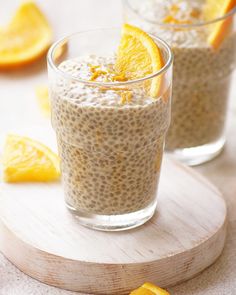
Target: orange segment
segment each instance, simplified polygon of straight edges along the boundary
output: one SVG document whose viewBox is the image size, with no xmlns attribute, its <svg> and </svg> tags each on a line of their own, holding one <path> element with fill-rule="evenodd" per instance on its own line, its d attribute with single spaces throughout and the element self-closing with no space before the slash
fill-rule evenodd
<svg viewBox="0 0 236 295">
<path fill-rule="evenodd" d="M 48 87 L 44 85 L 42 85 L 37 87 L 36 87 L 35 91 L 38 101 L 40 107 L 43 113 L 46 117 L 49 117 L 50 115 L 50 103 L 48 91 Z"/>
<path fill-rule="evenodd" d="M 149 283 L 145 283 L 139 288 L 131 292 L 130 295 L 170 295 L 167 291 L 153 284 Z"/>
<path fill-rule="evenodd" d="M 163 66 L 163 61 L 160 49 L 158 47 L 152 38 L 146 33 L 140 29 L 136 27 L 132 26 L 128 24 L 124 24 L 122 30 L 121 42 L 120 43 L 117 55 L 117 58 L 115 67 L 117 72 L 123 74 L 129 79 L 134 79 L 141 78 L 156 72 L 160 70 Z M 157 78 L 153 78 L 150 87 L 150 95 L 153 97 L 157 97 L 160 89 L 160 77 L 155 77 Z"/>
<path fill-rule="evenodd" d="M 40 56 L 47 50 L 51 43 L 52 39 L 52 31 L 46 19 L 42 13 L 36 5 L 32 2 L 24 2 L 19 8 L 16 13 L 9 25 L 5 28 L 0 31 L 0 68 L 9 68 L 20 65 L 25 64 L 36 59 Z"/>
<path fill-rule="evenodd" d="M 155 295 L 155 293 L 150 290 L 149 290 L 145 288 L 141 287 L 131 292 L 130 295 Z"/>
<path fill-rule="evenodd" d="M 49 148 L 42 144 L 29 138 L 16 135 L 8 135 L 6 141 L 2 157 L 3 169 L 3 177 L 6 182 L 15 182 L 38 181 L 53 181 L 58 179 L 60 175 L 59 159 L 57 155 L 50 150 Z"/>
<path fill-rule="evenodd" d="M 208 21 L 214 20 L 214 19 L 222 17 L 236 7 L 236 0 L 207 0 L 204 13 L 205 19 Z M 219 21 L 213 25 L 213 29 L 208 38 L 208 43 L 212 45 L 212 47 L 216 49 L 220 46 L 228 32 L 233 22 L 232 21 L 232 17 L 229 17 L 223 21 Z"/>
</svg>

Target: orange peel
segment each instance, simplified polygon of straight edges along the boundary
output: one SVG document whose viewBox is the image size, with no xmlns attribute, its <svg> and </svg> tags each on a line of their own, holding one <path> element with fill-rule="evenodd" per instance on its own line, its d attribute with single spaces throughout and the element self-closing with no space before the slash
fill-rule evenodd
<svg viewBox="0 0 236 295">
<path fill-rule="evenodd" d="M 157 45 L 151 37 L 146 33 L 140 29 L 136 27 L 132 26 L 128 24 L 124 24 L 122 30 L 122 34 L 120 44 L 118 49 L 117 58 L 116 62 L 115 67 L 116 72 L 122 75 L 131 80 L 145 77 L 158 71 L 163 67 L 163 60 L 161 52 Z M 150 97 L 156 98 L 160 91 L 161 84 L 160 77 L 156 77 L 152 79 L 150 86 Z"/>
</svg>

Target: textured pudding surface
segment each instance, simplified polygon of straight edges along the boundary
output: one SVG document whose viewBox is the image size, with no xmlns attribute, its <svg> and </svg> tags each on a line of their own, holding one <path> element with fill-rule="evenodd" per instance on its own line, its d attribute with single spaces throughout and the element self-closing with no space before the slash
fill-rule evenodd
<svg viewBox="0 0 236 295">
<path fill-rule="evenodd" d="M 201 0 L 184 1 L 174 0 L 148 0 L 142 2 L 135 8 L 136 14 L 131 13 L 127 8 L 126 17 L 126 21 L 130 22 L 157 36 L 161 37 L 170 44 L 174 54 L 172 110 L 172 118 L 166 141 L 166 148 L 169 150 L 196 147 L 216 142 L 224 136 L 225 125 L 227 110 L 231 74 L 235 66 L 236 37 L 234 33 L 230 33 L 225 36 L 225 40 L 218 49 L 214 49 L 208 42 L 209 34 L 213 28 L 212 25 L 196 27 L 187 27 L 183 29 L 172 27 L 157 25 L 169 21 L 168 25 L 181 24 L 189 25 L 203 22 L 203 10 L 205 1 Z"/>
<path fill-rule="evenodd" d="M 155 202 L 163 150 L 164 139 L 170 120 L 170 101 L 168 97 L 155 99 L 149 97 L 143 84 L 118 87 L 110 87 L 106 88 L 90 85 L 73 80 L 59 79 L 51 89 L 52 107 L 52 120 L 53 126 L 56 131 L 62 166 L 63 179 L 67 204 L 78 211 L 96 214 L 121 214 L 133 212 L 143 209 Z M 114 62 L 114 58 L 104 57 L 87 56 L 72 60 L 67 60 L 60 65 L 60 69 L 76 78 L 91 80 L 94 73 L 91 73 L 91 64 L 96 67 L 96 71 L 108 72 Z M 108 74 L 101 74 L 95 82 L 103 82 L 112 79 Z M 127 101 L 123 101 L 123 96 L 131 93 Z M 169 91 L 163 95 L 169 97 Z"/>
</svg>

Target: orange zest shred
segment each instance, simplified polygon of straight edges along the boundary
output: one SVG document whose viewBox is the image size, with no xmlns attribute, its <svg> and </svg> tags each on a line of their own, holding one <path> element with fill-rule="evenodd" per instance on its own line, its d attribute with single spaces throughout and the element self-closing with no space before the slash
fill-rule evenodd
<svg viewBox="0 0 236 295">
<path fill-rule="evenodd" d="M 190 16 L 198 19 L 201 15 L 201 11 L 200 10 L 195 8 L 196 9 L 192 9 L 191 13 L 190 11 Z"/>
<path fill-rule="evenodd" d="M 112 77 L 112 81 L 117 81 L 122 82 L 127 81 L 127 79 L 124 74 L 119 74 L 121 75 L 116 75 Z"/>
<path fill-rule="evenodd" d="M 193 23 L 191 21 L 186 19 L 182 20 L 180 20 L 171 15 L 168 15 L 163 19 L 163 23 L 178 24 L 189 24 Z"/>
<path fill-rule="evenodd" d="M 175 14 L 180 10 L 180 7 L 176 4 L 172 4 L 170 8 L 170 11 Z"/>
<path fill-rule="evenodd" d="M 95 81 L 98 77 L 103 76 L 103 81 L 106 82 L 123 82 L 128 80 L 122 72 L 121 74 L 114 71 L 113 69 L 103 70 L 99 69 L 102 67 L 99 65 L 93 65 L 89 64 L 89 69 L 91 73 L 90 81 Z"/>
<path fill-rule="evenodd" d="M 201 14 L 201 11 L 198 9 L 194 8 L 187 14 L 186 14 L 184 18 L 180 19 L 181 18 L 176 16 L 180 9 L 180 6 L 176 4 L 174 4 L 170 6 L 169 10 L 169 14 L 165 16 L 165 17 L 163 20 L 164 23 L 177 24 L 192 24 L 192 21 L 188 18 L 192 17 L 197 19 L 200 18 Z"/>
<path fill-rule="evenodd" d="M 163 23 L 175 23 L 177 21 L 172 15 L 168 15 L 163 19 Z"/>
<path fill-rule="evenodd" d="M 100 65 L 94 65 L 90 64 L 88 65 L 90 69 L 91 74 L 92 73 L 94 73 L 99 67 L 100 69 Z"/>
<path fill-rule="evenodd" d="M 91 73 L 90 81 L 95 81 L 98 77 L 103 76 L 103 81 L 108 82 L 113 82 L 117 81 L 118 82 L 122 82 L 127 81 L 127 78 L 126 78 L 124 73 L 118 74 L 113 70 L 111 69 L 107 70 L 109 71 L 100 70 L 101 65 L 93 65 L 89 64 L 89 69 Z M 121 104 L 129 103 L 131 100 L 133 95 L 131 91 L 127 88 L 113 87 L 101 87 L 100 90 L 101 91 L 113 90 L 119 94 L 121 98 Z"/>
<path fill-rule="evenodd" d="M 121 100 L 121 104 L 123 104 L 131 102 L 132 98 L 132 92 L 130 91 L 122 91 L 121 93 L 120 91 Z"/>
<path fill-rule="evenodd" d="M 96 70 L 98 71 L 94 71 L 90 79 L 90 81 L 94 81 L 99 77 L 103 75 L 107 75 L 107 72 L 102 70 Z"/>
</svg>

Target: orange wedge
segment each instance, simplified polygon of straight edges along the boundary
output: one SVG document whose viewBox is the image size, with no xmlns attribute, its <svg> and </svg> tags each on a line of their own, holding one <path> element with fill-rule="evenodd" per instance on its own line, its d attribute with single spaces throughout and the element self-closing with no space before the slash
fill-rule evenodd
<svg viewBox="0 0 236 295">
<path fill-rule="evenodd" d="M 58 156 L 49 149 L 49 148 L 42 144 L 29 138 L 16 135 L 8 135 L 6 141 L 2 157 L 3 169 L 3 177 L 6 182 L 14 182 L 47 181 L 52 181 L 57 180 L 60 176 L 60 165 Z"/>
<path fill-rule="evenodd" d="M 33 2 L 29 1 L 30 2 L 24 2 L 18 9 L 15 15 L 9 25 L 5 28 L 0 30 L 0 68 L 10 68 L 26 64 L 37 59 L 39 57 L 46 52 L 51 43 L 52 39 L 52 31 L 46 19 L 42 13 L 37 6 Z"/>
<path fill-rule="evenodd" d="M 36 87 L 35 91 L 38 101 L 40 108 L 45 116 L 48 117 L 50 116 L 50 103 L 48 91 L 48 87 L 44 85 L 41 85 Z"/>
<path fill-rule="evenodd" d="M 207 0 L 204 13 L 205 17 L 206 20 L 209 21 L 222 17 L 236 7 L 236 0 Z M 219 21 L 213 25 L 213 29 L 208 38 L 208 42 L 213 48 L 217 49 L 222 43 L 225 37 L 229 31 L 233 23 L 233 21 L 232 17 L 228 17 L 228 18 L 222 21 Z"/>
<path fill-rule="evenodd" d="M 120 73 L 130 80 L 134 79 L 141 78 L 154 73 L 160 70 L 163 66 L 163 61 L 162 57 L 161 52 L 157 45 L 151 37 L 146 33 L 140 29 L 136 27 L 132 26 L 128 24 L 124 24 L 122 30 L 122 34 L 120 44 L 118 49 L 117 58 L 115 66 L 116 71 Z M 157 78 L 153 78 L 150 87 L 150 95 L 155 98 L 158 96 L 161 82 L 159 77 L 155 77 Z"/>
<path fill-rule="evenodd" d="M 131 292 L 130 295 L 170 295 L 167 291 L 153 284 L 149 283 L 145 283 L 139 288 Z"/>
</svg>

